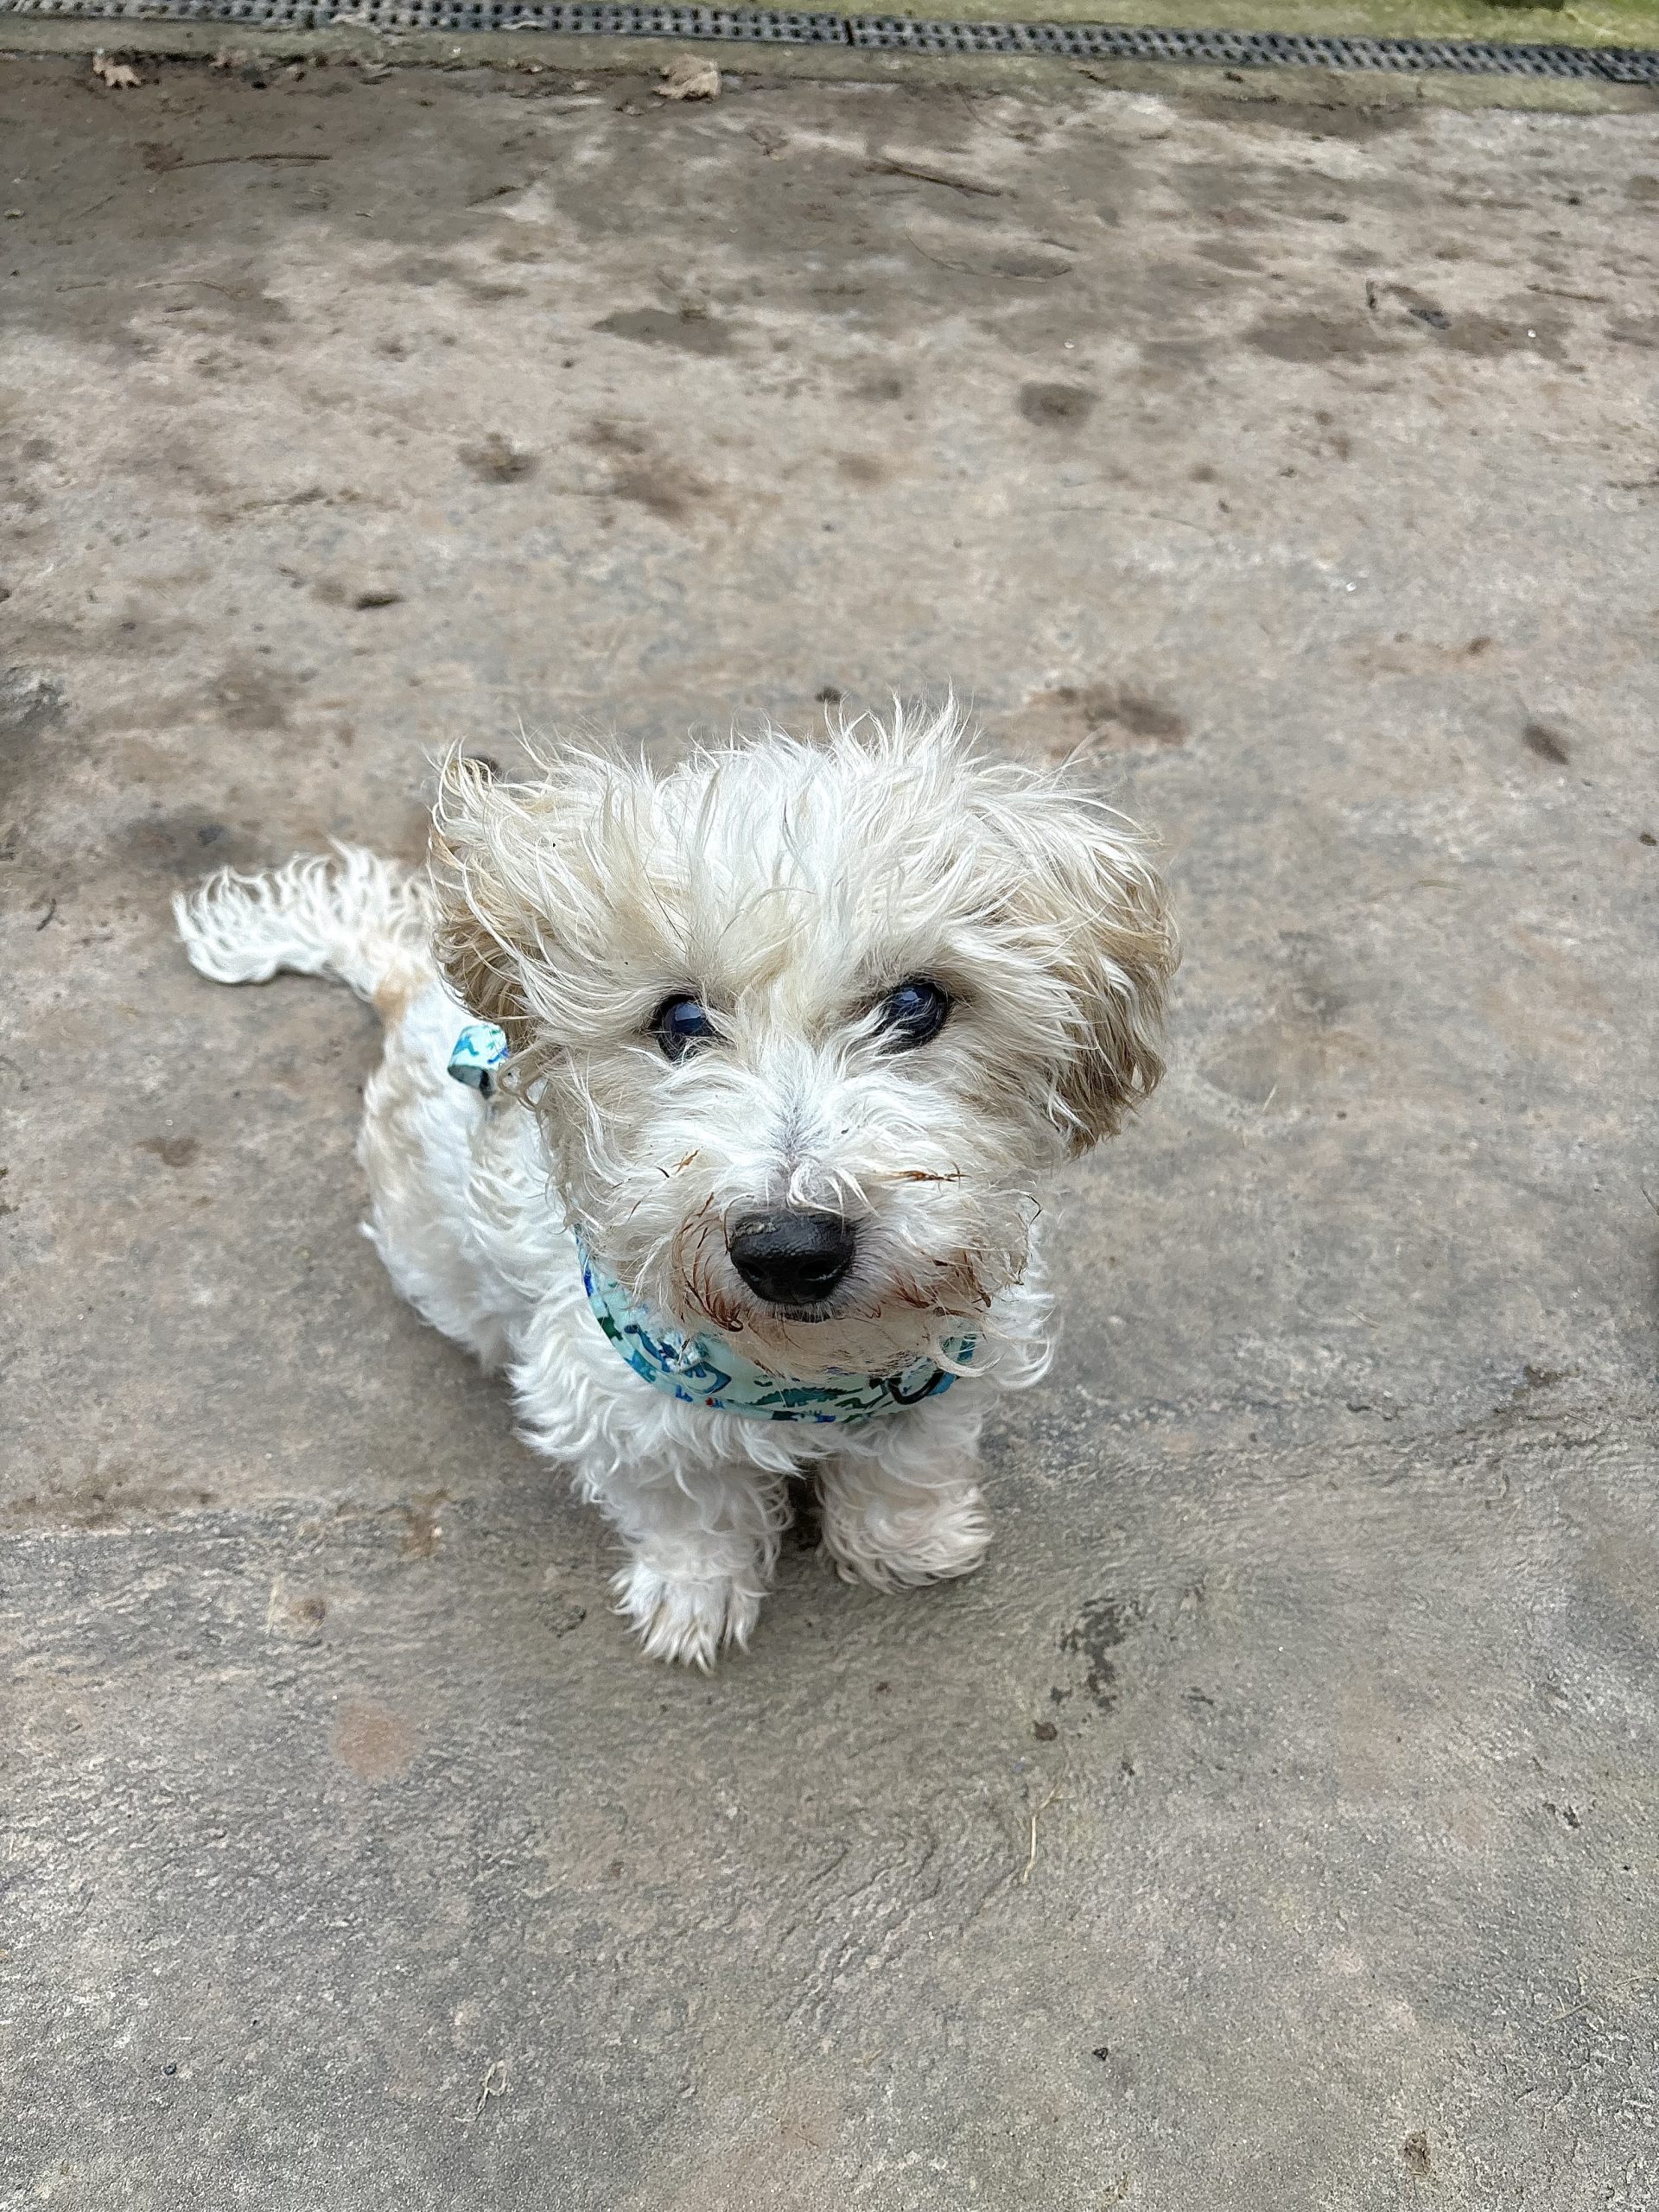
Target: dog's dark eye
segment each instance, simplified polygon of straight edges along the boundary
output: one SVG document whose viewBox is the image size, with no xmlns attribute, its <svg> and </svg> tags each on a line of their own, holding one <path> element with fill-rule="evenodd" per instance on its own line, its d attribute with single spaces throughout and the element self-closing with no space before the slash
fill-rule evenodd
<svg viewBox="0 0 1659 2212">
<path fill-rule="evenodd" d="M 931 979 L 921 977 L 906 980 L 888 995 L 879 1008 L 882 1030 L 897 1049 L 908 1049 L 924 1044 L 937 1035 L 944 1024 L 952 1002 L 944 990 Z"/>
<path fill-rule="evenodd" d="M 679 1061 L 696 1046 L 715 1033 L 708 1013 L 697 998 L 689 995 L 677 995 L 664 1001 L 653 1017 L 651 1028 L 665 1056 L 671 1061 Z"/>
</svg>

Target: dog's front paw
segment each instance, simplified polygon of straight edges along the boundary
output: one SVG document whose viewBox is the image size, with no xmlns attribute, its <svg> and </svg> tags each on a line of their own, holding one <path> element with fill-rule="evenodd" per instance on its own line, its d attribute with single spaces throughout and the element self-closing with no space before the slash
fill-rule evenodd
<svg viewBox="0 0 1659 2212">
<path fill-rule="evenodd" d="M 976 1484 L 919 1492 L 912 1489 L 901 1498 L 865 1495 L 854 1501 L 838 1497 L 827 1486 L 823 1498 L 823 1547 L 843 1580 L 861 1581 L 882 1590 L 918 1586 L 969 1574 L 981 1564 L 990 1542 L 990 1529 L 981 1491 Z"/>
<path fill-rule="evenodd" d="M 700 1576 L 662 1570 L 637 1558 L 613 1579 L 617 1610 L 639 1636 L 646 1656 L 710 1670 L 722 1645 L 746 1646 L 760 1612 L 760 1593 L 717 1572 Z"/>
</svg>

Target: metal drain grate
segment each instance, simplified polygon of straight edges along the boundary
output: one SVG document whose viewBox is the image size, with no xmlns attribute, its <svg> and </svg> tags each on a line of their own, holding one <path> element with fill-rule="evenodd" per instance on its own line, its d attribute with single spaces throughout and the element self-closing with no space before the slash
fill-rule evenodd
<svg viewBox="0 0 1659 2212">
<path fill-rule="evenodd" d="M 834 45 L 885 51 L 1192 62 L 1238 69 L 1287 66 L 1413 73 L 1433 72 L 1659 86 L 1659 50 L 1160 28 L 1080 23 L 1002 23 L 664 4 L 597 4 L 597 0 L 0 0 L 0 15 L 63 19 L 199 22 L 291 29 L 359 27 L 390 31 L 499 31 L 805 45 Z"/>
<path fill-rule="evenodd" d="M 1334 69 L 1415 73 L 1435 70 L 1537 78 L 1611 79 L 1624 82 L 1659 82 L 1659 53 L 1638 50 L 1353 36 L 1346 37 L 1091 24 L 935 22 L 892 16 L 851 18 L 854 45 L 930 52 L 1042 54 L 1081 58 L 1193 61 L 1231 67 L 1312 67 Z"/>
<path fill-rule="evenodd" d="M 848 46 L 850 42 L 848 19 L 830 14 L 664 5 L 599 4 L 593 0 L 0 0 L 0 17 L 10 15 L 79 20 L 187 21 L 286 29 L 365 28 L 378 30 L 503 31 Z"/>
</svg>

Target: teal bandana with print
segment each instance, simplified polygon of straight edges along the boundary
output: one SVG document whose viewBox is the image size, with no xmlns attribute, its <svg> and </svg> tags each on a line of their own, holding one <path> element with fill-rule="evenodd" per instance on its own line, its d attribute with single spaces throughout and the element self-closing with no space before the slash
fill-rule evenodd
<svg viewBox="0 0 1659 2212">
<path fill-rule="evenodd" d="M 718 1338 L 689 1337 L 632 1300 L 618 1281 L 598 1266 L 579 1236 L 576 1241 L 588 1301 L 600 1327 L 623 1358 L 645 1381 L 683 1402 L 763 1420 L 805 1421 L 821 1425 L 860 1423 L 942 1395 L 957 1377 L 925 1355 L 892 1376 L 836 1375 L 812 1382 L 770 1374 Z M 946 1339 L 942 1350 L 953 1363 L 966 1366 L 974 1357 L 974 1338 Z"/>
</svg>

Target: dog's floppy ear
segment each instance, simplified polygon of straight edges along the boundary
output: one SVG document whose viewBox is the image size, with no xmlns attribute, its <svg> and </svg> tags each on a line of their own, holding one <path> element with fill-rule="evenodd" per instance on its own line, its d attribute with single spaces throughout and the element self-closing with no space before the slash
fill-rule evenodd
<svg viewBox="0 0 1659 2212">
<path fill-rule="evenodd" d="M 1020 873 L 1009 902 L 1022 933 L 1069 1000 L 1065 1046 L 1050 1073 L 1050 1111 L 1078 1154 L 1117 1130 L 1126 1113 L 1151 1092 L 1165 1072 L 1160 1045 L 1166 988 L 1179 963 L 1179 949 L 1163 881 L 1150 860 L 1147 841 L 1128 819 L 1078 789 L 1063 774 L 1033 780 L 1017 806 Z"/>
<path fill-rule="evenodd" d="M 658 786 L 646 766 L 597 747 L 562 746 L 542 762 L 537 781 L 504 783 L 484 763 L 455 752 L 444 765 L 433 816 L 431 866 L 435 902 L 435 952 L 450 984 L 470 1012 L 500 1027 L 507 1035 L 521 1077 L 543 1072 L 557 1057 L 569 1033 L 627 1018 L 632 1002 L 625 994 L 619 1007 L 610 982 L 621 917 L 652 912 L 655 889 L 649 855 Z"/>
<path fill-rule="evenodd" d="M 449 985 L 471 1014 L 502 1027 L 515 1054 L 530 1042 L 531 1016 L 525 986 L 527 967 L 542 949 L 543 926 L 526 893 L 534 825 L 523 793 L 498 786 L 492 766 L 456 751 L 443 764 L 432 821 L 430 862 L 437 906 L 433 949 Z"/>
</svg>

